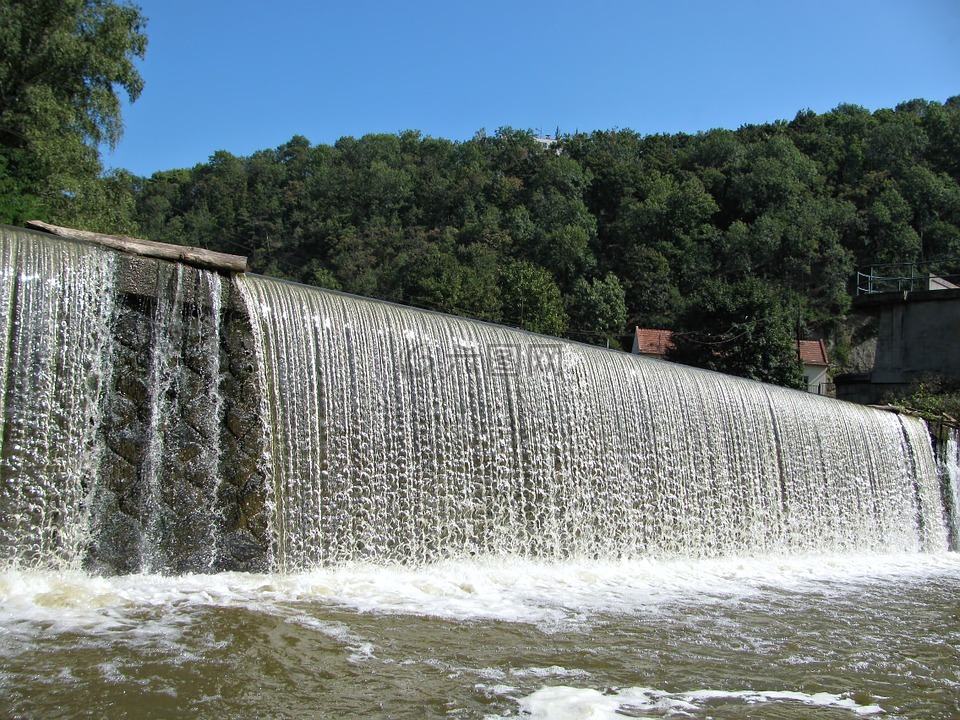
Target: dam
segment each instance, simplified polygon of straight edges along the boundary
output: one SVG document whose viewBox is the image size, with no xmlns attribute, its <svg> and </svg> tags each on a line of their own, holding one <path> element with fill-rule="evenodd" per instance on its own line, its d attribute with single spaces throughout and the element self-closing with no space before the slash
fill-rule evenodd
<svg viewBox="0 0 960 720">
<path fill-rule="evenodd" d="M 0 546 L 7 560 L 31 566 L 79 566 L 105 573 L 139 572 L 294 571 L 354 560 L 419 563 L 462 557 L 596 558 L 762 556 L 817 552 L 934 551 L 947 548 L 950 514 L 923 421 L 758 383 L 478 322 L 242 273 L 226 273 L 126 254 L 26 230 L 5 228 L 2 235 L 3 372 L 3 517 Z"/>
<path fill-rule="evenodd" d="M 598 717 L 789 718 L 954 718 L 958 711 L 960 556 L 955 552 L 960 480 L 960 453 L 955 433 L 932 450 L 929 430 L 920 419 L 491 325 L 241 273 L 139 256 L 17 228 L 0 228 L 0 422 L 0 715 L 16 717 L 467 719 Z"/>
</svg>

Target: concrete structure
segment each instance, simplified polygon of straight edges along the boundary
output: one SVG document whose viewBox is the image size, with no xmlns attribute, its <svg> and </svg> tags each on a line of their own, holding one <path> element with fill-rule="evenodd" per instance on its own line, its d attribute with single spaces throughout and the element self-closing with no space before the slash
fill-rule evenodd
<svg viewBox="0 0 960 720">
<path fill-rule="evenodd" d="M 909 393 L 913 384 L 933 376 L 960 381 L 960 289 L 948 287 L 941 289 L 878 293 L 861 295 L 854 299 L 853 308 L 878 318 L 877 352 L 874 365 L 870 373 L 837 377 L 837 396 L 842 399 L 864 403 L 883 403 L 893 395 Z"/>
<path fill-rule="evenodd" d="M 803 377 L 808 392 L 823 395 L 830 395 L 833 387 L 828 374 L 829 368 L 829 360 L 823 340 L 799 340 L 796 344 L 797 351 L 803 366 Z M 649 329 L 636 327 L 634 337 L 632 353 L 663 360 L 671 346 L 672 331 L 663 329 Z"/>
</svg>

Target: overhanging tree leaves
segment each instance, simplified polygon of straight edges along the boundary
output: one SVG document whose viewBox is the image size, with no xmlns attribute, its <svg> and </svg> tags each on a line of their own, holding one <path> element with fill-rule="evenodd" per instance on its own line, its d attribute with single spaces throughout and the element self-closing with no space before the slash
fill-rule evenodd
<svg viewBox="0 0 960 720">
<path fill-rule="evenodd" d="M 0 147 L 8 172 L 25 191 L 55 210 L 76 199 L 80 204 L 100 173 L 99 145 L 115 146 L 122 133 L 120 89 L 133 101 L 139 97 L 144 85 L 134 61 L 144 57 L 147 41 L 144 31 L 145 21 L 138 6 L 107 0 L 0 0 Z"/>
</svg>

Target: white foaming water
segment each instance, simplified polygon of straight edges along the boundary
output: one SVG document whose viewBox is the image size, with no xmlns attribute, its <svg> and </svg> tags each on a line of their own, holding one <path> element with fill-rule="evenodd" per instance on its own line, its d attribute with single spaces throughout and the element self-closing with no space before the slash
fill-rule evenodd
<svg viewBox="0 0 960 720">
<path fill-rule="evenodd" d="M 851 697 L 827 693 L 808 693 L 785 691 L 738 691 L 700 690 L 691 692 L 673 693 L 647 688 L 630 688 L 604 693 L 593 689 L 562 686 L 551 686 L 543 688 L 520 700 L 519 705 L 532 720 L 616 720 L 625 716 L 638 717 L 637 712 L 655 712 L 657 717 L 673 716 L 690 717 L 708 710 L 710 702 L 731 701 L 745 705 L 772 704 L 797 705 L 846 710 L 855 715 L 864 716 L 885 712 L 879 705 L 859 703 Z M 487 720 L 496 720 L 488 715 Z"/>
<path fill-rule="evenodd" d="M 0 626 L 23 621 L 56 622 L 59 630 L 97 630 L 136 615 L 143 608 L 161 608 L 176 623 L 176 610 L 192 607 L 243 607 L 271 613 L 287 613 L 299 605 L 317 603 L 361 613 L 398 614 L 461 621 L 490 621 L 533 624 L 545 630 L 591 625 L 594 618 L 609 615 L 631 615 L 682 602 L 703 607 L 719 604 L 733 606 L 743 601 L 786 593 L 808 593 L 824 597 L 840 595 L 854 589 L 943 576 L 960 577 L 960 557 L 952 553 L 921 555 L 864 555 L 742 560 L 715 559 L 680 561 L 572 562 L 550 563 L 508 558 L 493 558 L 441 563 L 415 568 L 358 563 L 291 574 L 226 573 L 176 576 L 142 575 L 96 577 L 80 572 L 8 570 L 0 573 Z"/>
<path fill-rule="evenodd" d="M 113 283 L 115 263 L 112 254 L 92 246 L 38 239 L 0 227 L 0 334 L 0 428 L 3 450 L 0 490 L 0 547 L 6 560 L 22 566 L 74 566 L 80 562 L 88 530 L 87 503 L 100 457 L 97 433 L 100 421 L 102 392 L 109 385 L 111 369 L 111 339 L 109 328 L 114 306 Z"/>
<path fill-rule="evenodd" d="M 419 562 L 478 554 L 550 558 L 699 557 L 841 552 L 942 550 L 948 540 L 928 433 L 920 421 L 762 384 L 446 316 L 255 277 L 242 277 L 238 281 L 252 318 L 266 400 L 276 568 L 289 571 L 356 560 Z"/>
</svg>

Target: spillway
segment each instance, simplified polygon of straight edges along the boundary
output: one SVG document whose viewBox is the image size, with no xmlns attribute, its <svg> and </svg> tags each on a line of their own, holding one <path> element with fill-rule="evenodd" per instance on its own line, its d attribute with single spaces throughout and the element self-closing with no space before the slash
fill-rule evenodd
<svg viewBox="0 0 960 720">
<path fill-rule="evenodd" d="M 936 470 L 925 425 L 918 420 L 728 376 L 571 343 L 501 327 L 248 275 L 237 280 L 252 317 L 267 424 L 275 564 L 288 570 L 355 559 L 426 560 L 478 554 L 556 558 L 581 557 L 694 556 L 852 551 L 917 551 L 944 548 L 946 535 Z"/>
<path fill-rule="evenodd" d="M 154 260 L 135 259 L 98 247 L 8 228 L 0 229 L 0 462 L 0 553 L 7 564 L 30 567 L 82 567 L 105 573 L 148 572 L 170 574 L 238 569 L 289 572 L 356 561 L 415 564 L 472 557 L 566 560 L 920 552 L 946 550 L 957 502 L 938 475 L 929 432 L 920 420 L 768 385 L 502 327 L 251 275 L 226 275 Z"/>
</svg>

